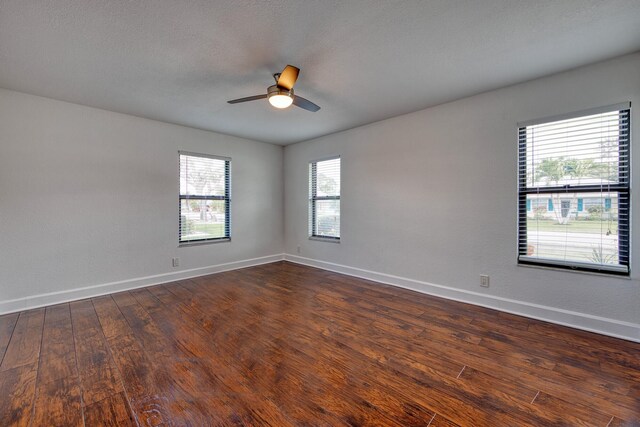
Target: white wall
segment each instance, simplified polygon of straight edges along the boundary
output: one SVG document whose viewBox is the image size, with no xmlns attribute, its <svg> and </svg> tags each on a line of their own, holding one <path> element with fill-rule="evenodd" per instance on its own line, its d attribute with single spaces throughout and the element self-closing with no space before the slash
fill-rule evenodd
<svg viewBox="0 0 640 427">
<path fill-rule="evenodd" d="M 283 147 L 149 120 L 0 89 L 0 313 L 55 302 L 153 283 L 281 258 L 283 243 Z M 232 242 L 178 248 L 178 150 L 232 157 Z M 177 269 L 171 266 L 171 257 L 180 257 L 181 265 Z"/>
<path fill-rule="evenodd" d="M 482 94 L 425 110 L 285 147 L 285 251 L 292 260 L 397 284 L 427 292 L 634 339 L 640 340 L 640 215 L 635 205 L 632 223 L 632 279 L 521 267 L 516 265 L 517 122 L 629 101 L 640 104 L 640 53 L 529 82 Z M 308 161 L 334 155 L 342 156 L 342 189 L 341 244 L 307 240 Z M 633 143 L 633 199 L 640 204 L 640 150 Z M 640 135 L 638 108 L 633 107 L 632 135 Z M 491 275 L 491 288 L 479 288 L 479 274 Z"/>
</svg>

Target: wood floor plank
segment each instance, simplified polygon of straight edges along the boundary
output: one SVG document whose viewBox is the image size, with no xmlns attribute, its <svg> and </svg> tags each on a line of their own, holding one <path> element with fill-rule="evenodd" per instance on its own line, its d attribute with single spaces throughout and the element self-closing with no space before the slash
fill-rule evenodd
<svg viewBox="0 0 640 427">
<path fill-rule="evenodd" d="M 485 331 L 484 342 L 497 342 L 511 346 L 516 345 L 522 346 L 527 348 L 531 355 L 532 360 L 538 357 L 556 363 L 567 363 L 579 362 L 583 364 L 591 364 L 593 368 L 597 368 L 600 362 L 599 358 L 581 350 L 579 347 L 571 345 L 564 340 L 553 337 L 544 337 L 543 339 L 538 335 L 527 330 L 518 330 L 510 329 L 509 325 L 497 323 L 495 320 L 474 319 L 469 326 L 478 331 Z"/>
<path fill-rule="evenodd" d="M 623 420 L 616 417 L 612 417 L 611 421 L 607 425 L 606 427 L 638 427 L 640 426 L 640 422 L 637 421 L 633 422 Z"/>
<path fill-rule="evenodd" d="M 90 426 L 119 427 L 123 427 L 136 426 L 136 422 L 129 408 L 126 396 L 122 393 L 118 393 L 99 401 L 93 403 L 85 407 L 84 411 L 85 425 Z"/>
<path fill-rule="evenodd" d="M 459 425 L 454 423 L 446 418 L 436 414 L 435 416 L 428 425 L 427 427 L 460 427 Z"/>
<path fill-rule="evenodd" d="M 604 393 L 614 393 L 622 395 L 628 395 L 632 389 L 632 384 L 620 380 L 619 376 L 609 374 L 595 366 L 591 365 L 584 365 L 577 363 L 569 364 L 569 360 L 568 362 L 559 363 L 554 367 L 554 371 L 558 372 L 565 377 L 580 382 L 585 389 L 594 390 Z"/>
<path fill-rule="evenodd" d="M 158 369 L 158 362 L 149 358 L 144 348 L 127 322 L 120 322 L 125 319 L 120 309 L 112 298 L 102 300 L 100 304 L 95 306 L 101 324 L 121 325 L 123 330 L 107 339 L 115 362 L 123 380 L 131 408 L 140 424 L 145 425 L 177 425 L 184 424 L 184 411 L 179 404 L 175 406 L 176 412 L 170 409 L 173 404 L 171 390 L 166 390 L 167 380 L 166 371 Z M 176 382 L 183 379 L 176 377 Z"/>
<path fill-rule="evenodd" d="M 68 303 L 55 306 L 51 306 L 46 308 L 36 387 L 36 399 L 34 405 L 34 425 L 61 426 L 78 426 L 83 425 L 82 406 L 80 388 L 80 381 L 78 374 L 73 332 L 70 310 Z"/>
<path fill-rule="evenodd" d="M 533 408 L 543 414 L 555 424 L 562 424 L 580 426 L 607 426 L 612 417 L 593 408 L 567 402 L 545 393 L 541 391 L 532 404 Z"/>
<path fill-rule="evenodd" d="M 46 308 L 38 377 L 38 383 L 44 384 L 65 378 L 77 377 L 77 364 L 75 354 L 75 349 L 70 310 L 68 303 L 60 305 Z"/>
<path fill-rule="evenodd" d="M 168 290 L 164 286 L 158 285 L 160 286 L 153 286 L 145 289 L 165 305 L 172 305 L 173 303 L 177 303 L 177 299 L 175 295 Z"/>
<path fill-rule="evenodd" d="M 0 419 L 4 425 L 17 426 L 28 426 L 32 418 L 32 411 L 35 395 L 37 371 L 37 361 L 29 365 L 23 365 L 4 371 L 0 371 Z"/>
<path fill-rule="evenodd" d="M 114 303 L 113 299 L 110 295 L 98 297 L 94 298 L 93 297 L 92 302 L 100 323 L 104 336 L 108 339 L 112 339 L 122 335 L 129 335 L 129 327 L 124 317 L 118 314 L 118 310 L 114 311 Z"/>
<path fill-rule="evenodd" d="M 8 345 L 12 334 L 14 330 L 17 320 L 19 316 L 19 312 L 11 314 L 0 316 L 0 366 L 2 362 Z"/>
<path fill-rule="evenodd" d="M 38 380 L 37 393 L 34 410 L 34 419 L 32 425 L 37 426 L 56 426 L 63 427 L 67 426 L 71 427 L 84 425 L 82 412 L 81 393 L 77 376 L 55 380 L 47 383 L 41 383 Z"/>
<path fill-rule="evenodd" d="M 106 341 L 102 333 L 101 326 L 91 300 L 83 300 L 71 303 L 70 308 L 73 326 L 75 347 L 77 363 L 82 390 L 82 399 L 85 406 L 117 394 L 123 391 L 122 381 L 112 358 Z"/>
<path fill-rule="evenodd" d="M 18 319 L 0 367 L 0 371 L 9 370 L 24 365 L 31 365 L 38 362 L 41 343 L 45 309 L 37 309 L 20 313 L 20 315 Z"/>
<path fill-rule="evenodd" d="M 7 425 L 26 426 L 31 422 L 36 391 L 36 386 L 44 319 L 45 309 L 39 309 L 22 312 L 18 317 L 6 350 L 4 358 L 0 367 L 0 420 L 7 420 Z"/>
<path fill-rule="evenodd" d="M 502 379 L 480 371 L 470 367 L 465 367 L 461 372 L 457 378 L 458 381 L 465 384 L 465 388 L 474 390 L 482 394 L 483 393 L 487 396 L 493 396 L 506 402 L 515 402 L 521 404 L 527 404 L 531 403 L 538 393 L 538 390 L 527 386 L 521 383 Z"/>
<path fill-rule="evenodd" d="M 114 358 L 122 375 L 123 380 L 126 384 L 125 388 L 133 411 L 141 425 L 174 425 L 173 419 L 178 418 L 178 414 L 173 415 L 169 409 L 172 400 L 156 386 L 155 372 L 151 369 L 153 366 L 134 336 L 123 335 L 115 339 L 110 339 L 109 343 L 113 352 Z"/>
</svg>

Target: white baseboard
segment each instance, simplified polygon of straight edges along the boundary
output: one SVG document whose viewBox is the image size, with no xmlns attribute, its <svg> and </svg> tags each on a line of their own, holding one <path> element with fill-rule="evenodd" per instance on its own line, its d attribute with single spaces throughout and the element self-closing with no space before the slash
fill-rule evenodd
<svg viewBox="0 0 640 427">
<path fill-rule="evenodd" d="M 472 304 L 527 317 L 636 342 L 640 342 L 640 325 L 632 323 L 536 304 L 477 293 L 398 276 L 287 254 L 273 255 L 192 269 L 155 275 L 43 294 L 4 301 L 0 301 L 0 315 L 20 311 L 123 291 L 232 270 L 284 260 L 378 282 L 448 299 Z"/>
<path fill-rule="evenodd" d="M 640 342 L 640 324 L 631 323 L 557 308 L 463 290 L 416 280 L 313 259 L 298 256 L 285 253 L 284 259 L 291 262 L 319 268 L 407 289 L 439 297 L 480 306 L 544 321 L 636 342 Z"/>
<path fill-rule="evenodd" d="M 279 261 L 283 260 L 283 253 L 262 257 L 179 271 L 96 285 L 14 299 L 0 302 L 0 315 L 15 312 L 56 304 L 88 298 L 99 296 L 112 293 L 196 277 L 226 271 Z"/>
</svg>

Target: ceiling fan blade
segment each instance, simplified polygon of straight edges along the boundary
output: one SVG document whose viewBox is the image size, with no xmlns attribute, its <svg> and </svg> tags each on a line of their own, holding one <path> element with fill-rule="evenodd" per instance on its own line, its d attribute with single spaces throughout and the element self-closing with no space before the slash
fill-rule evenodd
<svg viewBox="0 0 640 427">
<path fill-rule="evenodd" d="M 261 94 L 263 95 L 258 95 L 242 98 L 226 101 L 230 104 L 233 104 L 251 101 L 267 98 L 267 94 Z"/>
<path fill-rule="evenodd" d="M 312 112 L 316 112 L 321 109 L 320 108 L 319 106 L 312 102 L 298 95 L 295 95 L 293 100 L 293 104 L 299 107 Z"/>
<path fill-rule="evenodd" d="M 277 82 L 277 86 L 290 90 L 293 88 L 298 77 L 300 70 L 299 68 L 289 65 L 287 65 L 280 75 Z"/>
</svg>

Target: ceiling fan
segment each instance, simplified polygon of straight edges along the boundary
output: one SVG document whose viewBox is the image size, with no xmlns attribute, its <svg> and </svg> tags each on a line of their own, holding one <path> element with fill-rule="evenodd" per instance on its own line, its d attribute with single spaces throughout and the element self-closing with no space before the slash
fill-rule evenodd
<svg viewBox="0 0 640 427">
<path fill-rule="evenodd" d="M 320 107 L 314 103 L 300 96 L 294 94 L 293 88 L 299 75 L 300 69 L 291 65 L 287 65 L 281 73 L 276 73 L 273 76 L 277 84 L 267 87 L 267 94 L 257 95 L 228 101 L 228 103 L 233 104 L 268 98 L 269 103 L 276 108 L 283 109 L 288 107 L 292 104 L 309 111 L 314 112 L 318 111 Z"/>
</svg>

